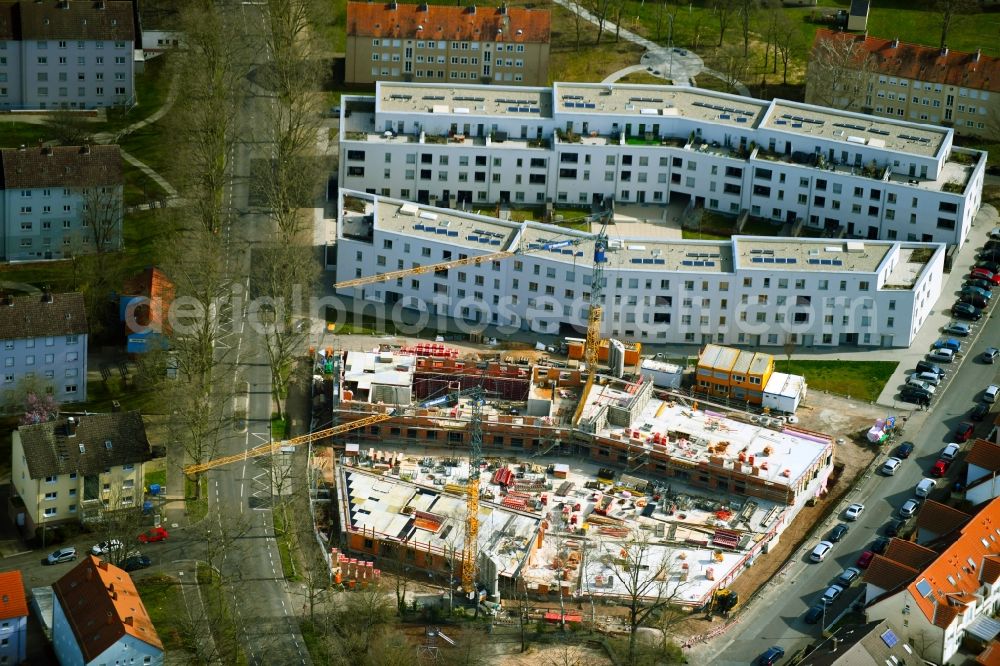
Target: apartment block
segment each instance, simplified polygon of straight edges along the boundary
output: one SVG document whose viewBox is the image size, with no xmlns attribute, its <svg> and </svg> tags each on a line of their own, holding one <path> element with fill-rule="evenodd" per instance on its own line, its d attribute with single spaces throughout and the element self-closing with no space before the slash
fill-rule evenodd
<svg viewBox="0 0 1000 666">
<path fill-rule="evenodd" d="M 83 560 L 53 584 L 52 644 L 60 665 L 99 666 L 114 664 L 142 666 L 161 666 L 164 662 L 164 648 L 131 576 L 121 568 L 88 554 Z"/>
<path fill-rule="evenodd" d="M 340 187 L 426 204 L 454 207 L 491 207 L 498 203 L 589 207 L 596 202 L 680 207 L 687 213 L 701 210 L 802 224 L 816 233 L 841 231 L 849 237 L 962 245 L 981 203 L 986 153 L 954 147 L 952 129 L 780 100 L 765 101 L 686 87 L 610 84 L 558 83 L 541 88 L 379 82 L 374 96 L 344 96 L 342 105 Z M 663 213 L 654 207 L 643 217 L 658 217 Z"/>
<path fill-rule="evenodd" d="M 400 81 L 470 83 L 499 83 L 509 85 L 545 85 L 548 81 L 548 67 L 550 43 L 550 13 L 547 9 L 509 8 L 503 3 L 499 7 L 455 6 L 420 4 L 403 4 L 392 0 L 388 2 L 349 2 L 347 7 L 346 84 L 369 85 L 377 81 Z"/>
<path fill-rule="evenodd" d="M 2 175 L 0 194 L 0 220 L 3 232 L 0 238 L 0 259 L 8 261 L 59 259 L 81 254 L 92 254 L 100 248 L 104 252 L 120 250 L 122 242 L 123 195 L 123 175 L 120 149 L 115 145 L 49 146 L 0 149 L 0 171 Z"/>
<path fill-rule="evenodd" d="M 142 418 L 138 411 L 62 417 L 54 421 L 18 427 L 13 433 L 11 514 L 17 525 L 30 534 L 37 528 L 69 521 L 91 521 L 99 519 L 102 511 L 133 507 L 141 503 L 143 490 L 143 464 L 153 458 Z"/>
<path fill-rule="evenodd" d="M 611 237 L 604 261 L 604 335 L 643 342 L 774 346 L 792 342 L 803 345 L 907 347 L 930 313 L 941 291 L 945 245 L 924 243 L 737 236 L 728 241 L 697 241 L 642 237 Z M 593 234 L 534 222 L 514 222 L 448 209 L 435 208 L 341 189 L 337 241 L 337 281 L 476 256 L 504 253 L 495 260 L 377 283 L 339 289 L 339 293 L 364 302 L 369 311 L 390 316 L 396 307 L 429 316 L 459 320 L 472 327 L 495 326 L 562 336 L 586 326 L 592 280 L 595 241 Z"/>
<path fill-rule="evenodd" d="M 87 366 L 88 328 L 83 294 L 78 293 L 44 294 L 20 296 L 6 295 L 0 302 L 0 342 L 3 346 L 3 398 L 0 402 L 6 412 L 23 409 L 24 390 L 33 384 L 39 391 L 48 391 L 59 403 L 85 401 L 87 396 Z"/>
<path fill-rule="evenodd" d="M 0 109 L 41 109 L 68 108 L 83 109 L 132 105 L 135 101 L 133 53 L 135 32 L 131 2 L 123 0 L 39 0 L 35 1 L 7 2 L 0 4 Z"/>
<path fill-rule="evenodd" d="M 826 40 L 846 40 L 854 45 L 870 71 L 866 94 L 858 98 L 851 110 L 888 118 L 895 118 L 953 128 L 956 134 L 997 139 L 1000 132 L 1000 59 L 984 55 L 980 52 L 964 52 L 915 44 L 863 34 L 851 34 L 820 30 L 816 34 L 814 45 Z M 806 101 L 814 101 L 818 95 L 815 85 L 825 77 L 807 77 Z M 851 104 L 854 95 L 840 98 L 845 104 Z"/>
</svg>

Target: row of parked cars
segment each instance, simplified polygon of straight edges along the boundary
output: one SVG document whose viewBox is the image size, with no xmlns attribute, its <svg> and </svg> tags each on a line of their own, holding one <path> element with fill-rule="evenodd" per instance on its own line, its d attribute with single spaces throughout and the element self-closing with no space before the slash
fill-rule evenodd
<svg viewBox="0 0 1000 666">
<path fill-rule="evenodd" d="M 990 304 L 992 297 L 992 290 L 1000 284 L 1000 234 L 996 229 L 990 232 L 990 238 L 980 250 L 977 256 L 977 261 L 963 285 L 958 299 L 951 310 L 954 317 L 975 322 L 982 318 L 983 312 Z"/>
<path fill-rule="evenodd" d="M 136 549 L 127 549 L 125 544 L 116 538 L 98 543 L 91 548 L 90 553 L 99 557 L 108 557 L 114 555 L 118 555 L 117 559 L 121 562 L 120 566 L 126 571 L 130 572 L 146 568 L 151 565 L 151 560 Z M 56 549 L 41 561 L 43 565 L 52 565 L 67 562 L 75 561 L 78 556 L 77 549 L 72 546 Z M 164 527 L 155 527 L 149 529 L 138 536 L 137 541 L 141 544 L 147 544 L 166 540 L 170 535 Z"/>
</svg>

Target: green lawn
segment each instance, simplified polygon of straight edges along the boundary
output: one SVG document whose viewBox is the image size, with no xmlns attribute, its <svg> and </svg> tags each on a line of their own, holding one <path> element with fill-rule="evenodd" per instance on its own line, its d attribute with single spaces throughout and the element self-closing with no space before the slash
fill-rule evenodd
<svg viewBox="0 0 1000 666">
<path fill-rule="evenodd" d="M 809 388 L 848 396 L 867 401 L 875 401 L 898 365 L 897 361 L 836 361 L 814 360 L 795 360 L 794 355 L 790 363 L 786 360 L 775 360 L 775 370 L 804 376 Z"/>
<path fill-rule="evenodd" d="M 682 238 L 686 240 L 729 240 L 731 236 L 717 234 L 703 231 L 702 232 L 684 229 L 682 232 Z"/>
<path fill-rule="evenodd" d="M 120 143 L 122 150 L 126 151 L 151 168 L 169 181 L 172 161 L 173 148 L 169 141 L 165 141 L 162 132 L 162 121 L 147 126 L 125 136 Z"/>
<path fill-rule="evenodd" d="M 297 580 L 293 563 L 291 550 L 292 546 L 291 540 L 292 538 L 284 522 L 283 510 L 274 510 L 272 514 L 275 535 L 278 548 L 284 576 L 287 580 L 292 581 Z"/>
<path fill-rule="evenodd" d="M 166 485 L 166 469 L 157 469 L 149 471 L 144 474 L 144 483 L 147 488 L 152 485 L 157 484 L 163 487 Z M 148 465 L 153 463 L 147 463 Z"/>
<path fill-rule="evenodd" d="M 208 509 L 208 479 L 203 475 L 200 477 L 201 489 L 201 495 L 200 499 L 195 499 L 195 481 L 185 475 L 185 505 L 189 520 L 193 523 L 199 521 L 207 515 Z"/>
<path fill-rule="evenodd" d="M 156 575 L 149 577 L 140 577 L 135 580 L 136 587 L 155 628 L 167 651 L 183 649 L 185 644 L 183 633 L 188 630 L 179 620 L 187 614 L 179 581 L 165 575 Z"/>
<path fill-rule="evenodd" d="M 767 220 L 760 218 L 751 218 L 747 220 L 741 233 L 745 235 L 770 236 L 776 236 L 782 230 L 783 223 L 774 224 Z"/>
<path fill-rule="evenodd" d="M 9 115 L 0 123 L 0 147 L 17 147 L 21 145 L 30 146 L 37 145 L 39 140 L 46 141 L 52 139 L 52 134 L 44 124 L 27 123 L 11 120 L 17 116 Z"/>
</svg>

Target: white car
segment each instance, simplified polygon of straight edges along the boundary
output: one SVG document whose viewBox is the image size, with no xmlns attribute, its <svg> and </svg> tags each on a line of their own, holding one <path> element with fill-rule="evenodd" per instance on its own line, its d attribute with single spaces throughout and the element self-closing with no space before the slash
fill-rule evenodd
<svg viewBox="0 0 1000 666">
<path fill-rule="evenodd" d="M 893 476 L 902 463 L 901 459 L 894 457 L 889 457 L 883 464 L 879 470 L 886 476 Z"/>
<path fill-rule="evenodd" d="M 933 395 L 936 390 L 936 385 L 932 385 L 931 383 L 917 379 L 912 376 L 907 380 L 907 385 L 915 386 L 925 391 L 929 394 Z"/>
<path fill-rule="evenodd" d="M 835 585 L 830 586 L 824 593 L 821 600 L 824 605 L 829 605 L 838 598 L 844 589 L 841 585 Z"/>
<path fill-rule="evenodd" d="M 112 540 L 99 542 L 92 547 L 91 552 L 94 555 L 99 556 L 108 554 L 112 551 L 122 550 L 123 546 L 122 542 L 116 539 L 110 539 Z"/>
<path fill-rule="evenodd" d="M 845 511 L 845 518 L 850 521 L 856 521 L 864 511 L 864 505 L 860 503 L 854 503 L 849 505 Z"/>
<path fill-rule="evenodd" d="M 998 393 L 1000 393 L 1000 386 L 992 384 L 985 389 L 983 398 L 985 402 L 991 403 L 995 403 L 997 401 Z"/>
<path fill-rule="evenodd" d="M 943 349 L 938 349 L 928 354 L 927 358 L 931 361 L 942 363 L 952 363 L 955 359 L 955 353 L 952 349 L 942 348 Z"/>
<path fill-rule="evenodd" d="M 817 544 L 810 555 L 811 560 L 814 562 L 822 562 L 833 548 L 833 543 L 827 541 L 823 541 Z"/>
<path fill-rule="evenodd" d="M 918 499 L 908 499 L 900 508 L 898 512 L 901 518 L 907 519 L 913 516 L 920 506 Z"/>
<path fill-rule="evenodd" d="M 948 444 L 942 451 L 940 454 L 941 459 L 949 461 L 953 461 L 957 456 L 960 450 L 960 444 L 952 442 Z"/>
<path fill-rule="evenodd" d="M 930 385 L 936 387 L 940 384 L 942 377 L 936 373 L 930 372 L 923 372 L 919 373 L 915 373 L 911 374 L 908 380 L 908 384 L 914 381 L 919 381 Z"/>
</svg>

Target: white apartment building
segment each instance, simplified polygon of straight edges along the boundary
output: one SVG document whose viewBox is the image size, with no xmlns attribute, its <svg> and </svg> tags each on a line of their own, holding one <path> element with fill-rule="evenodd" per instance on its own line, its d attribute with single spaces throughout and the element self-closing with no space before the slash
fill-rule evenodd
<svg viewBox="0 0 1000 666">
<path fill-rule="evenodd" d="M 799 220 L 812 229 L 844 227 L 848 237 L 961 245 L 980 206 L 986 153 L 953 147 L 953 130 L 781 100 L 765 101 L 686 87 L 608 84 L 558 83 L 542 88 L 380 82 L 374 96 L 343 96 L 340 142 L 340 187 L 435 205 L 520 204 L 589 205 L 609 198 L 618 203 L 690 206 L 734 215 L 742 213 L 782 222 Z"/>
<path fill-rule="evenodd" d="M 896 241 L 842 241 L 735 236 L 731 241 L 685 241 L 654 237 L 616 237 L 612 225 L 604 265 L 604 335 L 648 342 L 775 346 L 794 340 L 795 344 L 833 346 L 845 344 L 906 348 L 932 310 L 941 290 L 945 245 Z M 340 290 L 340 294 L 365 301 L 368 314 L 392 317 L 396 308 L 467 322 L 471 327 L 496 326 L 562 336 L 586 326 L 595 253 L 593 234 L 532 222 L 515 223 L 449 209 L 439 209 L 363 193 L 340 190 L 336 281 L 499 252 L 520 253 L 473 265 Z"/>
<path fill-rule="evenodd" d="M 39 295 L 17 296 L 4 296 L 0 302 L 0 343 L 3 347 L 3 393 L 0 405 L 4 412 L 22 410 L 25 384 L 33 383 L 40 390 L 48 390 L 59 403 L 85 401 L 87 396 L 87 353 L 88 329 L 83 295 L 79 293 L 44 294 Z"/>
<path fill-rule="evenodd" d="M 10 261 L 26 261 L 64 258 L 76 255 L 121 250 L 122 239 L 123 199 L 123 174 L 121 154 L 118 145 L 25 147 L 0 150 L 0 259 Z"/>
<path fill-rule="evenodd" d="M 135 102 L 134 59 L 135 32 L 132 3 L 124 0 L 96 0 L 92 2 L 77 0 L 39 0 L 0 4 L 0 109 L 92 108 L 131 105 Z"/>
</svg>

